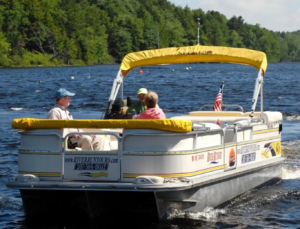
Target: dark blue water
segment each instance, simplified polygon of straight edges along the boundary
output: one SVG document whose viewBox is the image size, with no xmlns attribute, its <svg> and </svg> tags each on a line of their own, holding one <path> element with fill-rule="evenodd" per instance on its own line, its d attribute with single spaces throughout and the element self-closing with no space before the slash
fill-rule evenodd
<svg viewBox="0 0 300 229">
<path fill-rule="evenodd" d="M 17 174 L 18 150 L 20 139 L 17 131 L 11 128 L 10 123 L 15 118 L 31 117 L 36 118 L 44 118 L 55 102 L 54 95 L 58 88 L 63 87 L 76 93 L 69 108 L 74 118 L 92 119 L 101 117 L 106 107 L 112 84 L 118 70 L 118 65 L 102 66 L 62 68 L 43 68 L 0 70 L 0 127 L 1 131 L 0 140 L 0 228 L 106 228 L 102 222 L 92 226 L 87 222 L 80 226 L 71 222 L 63 223 L 42 222 L 36 223 L 25 221 L 22 209 L 22 203 L 17 190 L 7 189 L 3 183 Z M 130 224 L 131 228 L 267 228 L 300 228 L 300 174 L 298 153 L 300 149 L 300 108 L 299 104 L 300 72 L 300 63 L 269 64 L 264 81 L 264 110 L 275 110 L 280 111 L 284 114 L 283 147 L 287 160 L 283 171 L 284 179 L 275 185 L 256 190 L 252 190 L 235 199 L 229 204 L 219 209 L 207 209 L 203 212 L 193 213 L 169 212 L 170 219 L 162 222 L 143 225 Z M 171 65 L 165 68 L 157 69 L 143 69 L 143 74 L 139 74 L 137 68 L 124 78 L 124 96 L 135 96 L 138 89 L 144 87 L 157 92 L 159 96 L 159 104 L 168 117 L 199 109 L 200 105 L 213 103 L 221 82 L 225 81 L 224 97 L 223 102 L 227 104 L 239 104 L 248 112 L 251 107 L 251 103 L 255 80 L 257 76 L 257 70 L 249 66 L 225 64 L 187 64 L 183 65 Z M 121 229 L 124 222 L 120 222 Z M 118 215 L 115 220 L 118 224 Z"/>
</svg>

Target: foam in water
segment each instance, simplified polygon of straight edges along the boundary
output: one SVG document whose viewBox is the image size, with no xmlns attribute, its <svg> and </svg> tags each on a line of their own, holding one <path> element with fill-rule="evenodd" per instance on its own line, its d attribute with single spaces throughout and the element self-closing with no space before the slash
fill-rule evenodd
<svg viewBox="0 0 300 229">
<path fill-rule="evenodd" d="M 211 207 L 208 207 L 203 210 L 204 211 L 198 212 L 192 212 L 182 211 L 172 207 L 173 208 L 169 208 L 166 213 L 167 217 L 166 217 L 168 220 L 176 218 L 181 218 L 198 219 L 213 220 L 218 218 L 221 214 L 225 214 L 227 210 L 223 209 L 215 209 Z"/>
<path fill-rule="evenodd" d="M 226 212 L 226 210 L 224 209 L 215 209 L 210 207 L 206 207 L 202 212 L 191 213 L 191 212 L 185 214 L 190 217 L 188 218 L 197 219 L 201 219 L 212 220 L 216 219 L 221 215 L 225 214 Z"/>
<path fill-rule="evenodd" d="M 300 153 L 299 155 L 300 149 L 300 140 L 293 140 L 295 141 L 291 141 L 283 142 L 282 145 L 282 155 L 285 159 L 285 162 L 288 164 L 296 164 L 300 165 Z"/>
<path fill-rule="evenodd" d="M 21 110 L 25 110 L 27 108 L 19 108 L 13 107 L 9 109 L 17 111 Z"/>
<path fill-rule="evenodd" d="M 291 115 L 293 116 L 288 116 L 283 119 L 290 121 L 296 120 L 300 120 L 300 115 Z"/>
<path fill-rule="evenodd" d="M 290 141 L 284 142 L 282 144 L 282 155 L 285 159 L 285 163 L 282 169 L 282 178 L 283 180 L 292 179 L 299 179 L 300 177 L 300 153 L 299 155 L 300 149 L 300 140 L 292 140 L 294 141 Z"/>
<path fill-rule="evenodd" d="M 299 179 L 300 177 L 300 165 L 290 164 L 286 164 L 282 169 L 282 178 L 283 180 L 294 179 Z"/>
</svg>

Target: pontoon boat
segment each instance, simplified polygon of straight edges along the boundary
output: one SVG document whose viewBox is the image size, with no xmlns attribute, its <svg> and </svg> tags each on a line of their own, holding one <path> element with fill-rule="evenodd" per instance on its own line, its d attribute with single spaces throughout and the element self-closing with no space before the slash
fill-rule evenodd
<svg viewBox="0 0 300 229">
<path fill-rule="evenodd" d="M 134 217 L 139 213 L 162 219 L 170 209 L 177 209 L 181 211 L 198 212 L 208 207 L 216 207 L 256 187 L 281 179 L 281 167 L 283 160 L 281 156 L 281 147 L 282 113 L 274 111 L 263 111 L 263 77 L 266 71 L 267 63 L 266 55 L 262 52 L 239 48 L 198 46 L 167 48 L 131 53 L 125 56 L 114 81 L 104 120 L 54 120 L 25 118 L 13 120 L 12 127 L 20 130 L 21 141 L 19 153 L 18 175 L 6 183 L 7 187 L 20 190 L 26 216 L 48 216 L 59 215 L 65 218 L 66 214 L 103 218 L 107 212 L 117 213 L 119 217 L 126 212 L 133 212 Z M 128 100 L 123 98 L 123 79 L 134 68 L 163 64 L 193 63 L 206 62 L 229 63 L 251 65 L 259 71 L 255 84 L 251 110 L 247 112 L 242 111 L 193 111 L 184 115 L 161 120 L 131 120 L 132 114 L 122 114 L 121 109 L 126 111 Z M 97 134 L 104 135 L 105 141 L 102 151 L 86 151 L 68 148 L 67 140 L 70 135 L 67 128 L 82 128 L 89 134 Z M 255 109 L 260 93 L 261 109 L 257 113 Z M 121 87 L 121 99 L 116 98 Z M 218 118 L 221 125 L 215 124 Z M 228 125 L 224 126 L 225 121 Z"/>
</svg>

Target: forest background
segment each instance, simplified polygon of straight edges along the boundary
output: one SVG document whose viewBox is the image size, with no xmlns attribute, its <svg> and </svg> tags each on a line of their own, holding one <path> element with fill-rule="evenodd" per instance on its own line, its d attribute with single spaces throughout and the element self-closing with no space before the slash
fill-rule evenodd
<svg viewBox="0 0 300 229">
<path fill-rule="evenodd" d="M 200 9 L 192 10 L 188 7 L 176 6 L 166 0 L 0 0 L 0 67 L 54 66 L 93 65 L 102 64 L 119 63 L 126 54 L 132 52 L 157 48 L 196 45 L 197 41 L 197 18 L 201 18 L 200 35 L 200 41 L 201 45 L 240 47 L 263 51 L 267 54 L 268 62 L 300 62 L 300 30 L 293 32 L 281 32 L 271 31 L 256 25 L 247 24 L 241 16 L 234 16 L 228 20 L 221 12 L 213 11 L 204 12 Z"/>
</svg>

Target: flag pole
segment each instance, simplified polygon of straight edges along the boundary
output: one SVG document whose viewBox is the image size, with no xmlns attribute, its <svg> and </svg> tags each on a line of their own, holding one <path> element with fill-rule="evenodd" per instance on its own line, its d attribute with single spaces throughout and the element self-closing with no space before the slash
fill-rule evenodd
<svg viewBox="0 0 300 229">
<path fill-rule="evenodd" d="M 225 84 L 225 82 L 223 81 L 221 82 L 222 92 L 221 90 L 222 95 L 222 99 L 221 110 L 222 108 L 222 107 L 224 96 L 223 92 Z"/>
<path fill-rule="evenodd" d="M 200 45 L 200 18 L 197 18 L 198 25 L 197 30 L 197 44 Z"/>
<path fill-rule="evenodd" d="M 213 106 L 213 110 L 216 111 L 222 111 L 223 95 L 223 91 L 225 83 L 223 82 L 222 82 L 219 88 L 219 90 L 214 103 Z"/>
</svg>

